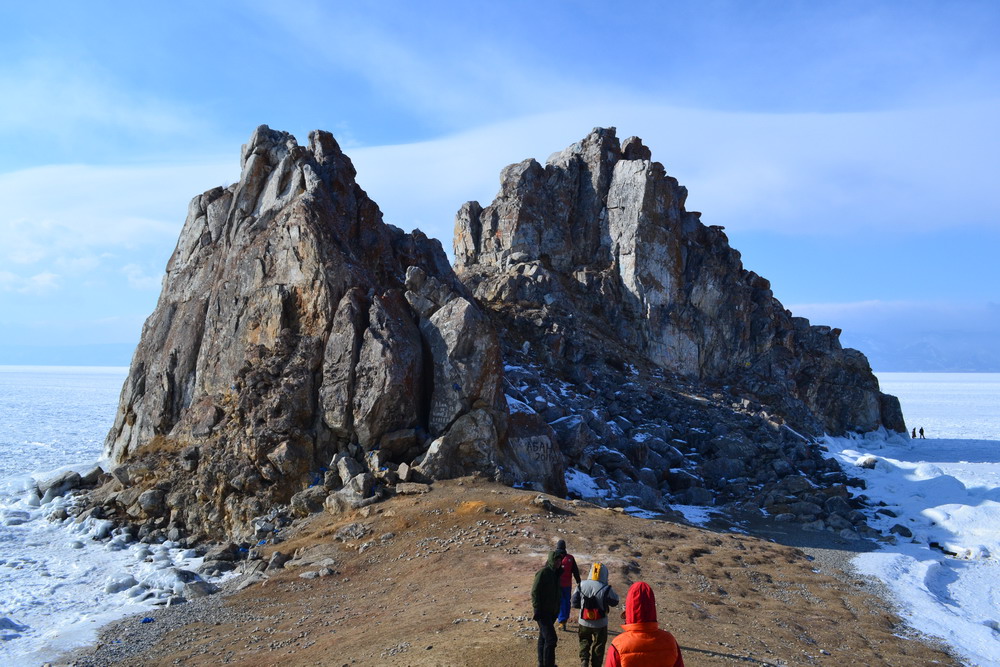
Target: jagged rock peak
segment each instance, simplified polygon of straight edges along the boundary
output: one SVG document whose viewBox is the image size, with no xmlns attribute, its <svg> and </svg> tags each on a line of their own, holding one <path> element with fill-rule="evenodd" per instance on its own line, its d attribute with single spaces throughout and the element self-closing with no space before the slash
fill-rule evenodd
<svg viewBox="0 0 1000 667">
<path fill-rule="evenodd" d="M 355 168 L 329 132 L 313 131 L 305 148 L 290 135 L 261 125 L 242 149 L 239 182 L 195 196 L 168 267 L 158 305 L 144 326 L 106 446 L 106 456 L 125 467 L 112 503 L 130 516 L 188 532 L 249 534 L 253 518 L 320 482 L 345 503 L 370 501 L 375 483 L 391 487 L 396 466 L 419 464 L 426 476 L 441 477 L 481 472 L 507 482 L 534 481 L 554 490 L 562 489 L 561 467 L 525 470 L 525 458 L 507 438 L 508 414 L 497 335 L 488 317 L 457 279 L 439 243 L 418 231 L 408 234 L 383 222 L 379 208 L 355 182 Z M 164 491 L 165 502 L 156 517 L 134 504 L 133 492 L 153 488 Z"/>
<path fill-rule="evenodd" d="M 511 327 L 542 351 L 547 363 L 564 363 L 570 373 L 584 373 L 588 364 L 606 360 L 618 365 L 640 361 L 701 380 L 734 384 L 808 431 L 840 433 L 849 430 L 869 430 L 882 426 L 905 431 L 897 400 L 879 393 L 878 384 L 861 352 L 841 349 L 838 329 L 810 326 L 806 319 L 793 317 L 772 295 L 768 281 L 745 268 L 720 226 L 703 226 L 699 213 L 685 210 L 687 190 L 668 174 L 638 137 L 631 137 L 620 145 L 614 128 L 595 128 L 585 139 L 550 157 L 544 167 L 531 158 L 503 169 L 499 194 L 487 208 L 470 201 L 456 215 L 454 247 L 457 273 L 485 305 L 509 318 Z"/>
</svg>

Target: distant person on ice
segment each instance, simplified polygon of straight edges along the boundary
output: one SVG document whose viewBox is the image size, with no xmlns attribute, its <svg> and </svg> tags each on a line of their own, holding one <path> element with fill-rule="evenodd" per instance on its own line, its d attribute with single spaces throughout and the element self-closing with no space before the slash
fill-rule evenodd
<svg viewBox="0 0 1000 667">
<path fill-rule="evenodd" d="M 911 437 L 912 439 L 916 439 L 917 437 L 917 432 L 916 427 L 913 427 Z"/>
<path fill-rule="evenodd" d="M 601 667 L 605 655 L 609 608 L 619 605 L 619 597 L 608 583 L 608 569 L 600 563 L 594 563 L 591 569 L 589 578 L 581 583 L 572 598 L 572 607 L 580 609 L 579 626 L 579 635 L 581 667 Z"/>
<path fill-rule="evenodd" d="M 560 582 L 561 592 L 559 615 L 557 621 L 565 632 L 570 613 L 570 607 L 572 587 L 573 578 L 579 586 L 581 582 L 581 576 L 575 559 L 571 554 L 567 553 L 565 540 L 559 539 L 556 546 L 556 551 L 562 554 Z"/>
<path fill-rule="evenodd" d="M 558 639 L 554 624 L 560 608 L 560 593 L 559 578 L 561 563 L 564 552 L 550 551 L 545 566 L 536 572 L 531 592 L 533 611 L 533 618 L 539 626 L 539 635 L 537 645 L 538 667 L 555 667 L 555 652 Z"/>
<path fill-rule="evenodd" d="M 604 667 L 643 667 L 647 666 L 684 667 L 683 659 L 678 645 L 672 634 L 658 628 L 655 600 L 653 592 L 649 585 L 641 581 L 633 584 L 628 591 L 625 608 L 625 623 L 622 627 L 623 632 L 613 640 L 608 652 Z"/>
<path fill-rule="evenodd" d="M 923 427 L 920 427 L 919 432 L 919 436 L 921 439 L 925 439 L 925 436 Z"/>
</svg>

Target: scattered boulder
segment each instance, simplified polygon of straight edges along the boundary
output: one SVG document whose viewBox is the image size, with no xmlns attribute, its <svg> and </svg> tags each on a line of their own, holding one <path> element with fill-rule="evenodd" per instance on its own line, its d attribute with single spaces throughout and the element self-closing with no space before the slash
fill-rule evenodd
<svg viewBox="0 0 1000 667">
<path fill-rule="evenodd" d="M 890 533 L 906 538 L 912 538 L 913 534 L 911 530 L 907 527 L 901 524 L 894 524 L 890 529 Z"/>
<path fill-rule="evenodd" d="M 231 543 L 225 543 L 216 546 L 208 550 L 204 556 L 204 561 L 226 561 L 230 562 L 239 560 L 240 554 L 238 545 Z"/>
<path fill-rule="evenodd" d="M 279 551 L 275 551 L 271 555 L 268 561 L 266 569 L 268 571 L 272 571 L 284 568 L 286 563 L 292 559 L 292 556 Z"/>
<path fill-rule="evenodd" d="M 41 495 L 41 504 L 45 504 L 52 501 L 56 497 L 62 496 L 71 491 L 80 487 L 82 483 L 82 478 L 80 474 L 74 471 L 67 471 L 53 478 L 38 483 L 38 490 Z"/>
<path fill-rule="evenodd" d="M 870 455 L 865 455 L 857 460 L 856 465 L 861 468 L 866 469 L 873 469 L 877 466 L 878 461 L 877 457 Z"/>
<path fill-rule="evenodd" d="M 302 517 L 323 510 L 325 500 L 330 491 L 324 486 L 315 486 L 306 489 L 292 496 L 290 503 L 291 511 L 294 516 Z"/>
<path fill-rule="evenodd" d="M 211 595 L 219 591 L 218 586 L 200 579 L 185 584 L 182 590 L 181 596 L 188 600 L 195 599 Z"/>
<path fill-rule="evenodd" d="M 426 484 L 401 482 L 396 485 L 395 490 L 398 495 L 416 495 L 428 493 L 431 487 Z"/>
</svg>

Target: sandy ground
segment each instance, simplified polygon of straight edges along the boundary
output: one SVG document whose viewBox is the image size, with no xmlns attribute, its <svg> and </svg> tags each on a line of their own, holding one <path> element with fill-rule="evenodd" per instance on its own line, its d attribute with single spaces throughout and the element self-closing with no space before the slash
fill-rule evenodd
<svg viewBox="0 0 1000 667">
<path fill-rule="evenodd" d="M 106 626 L 99 644 L 53 664 L 96 665 L 481 665 L 535 665 L 537 629 L 531 618 L 530 591 L 533 576 L 556 539 L 564 538 L 584 571 L 596 559 L 611 568 L 611 584 L 623 599 L 631 582 L 646 580 L 656 592 L 660 624 L 676 636 L 688 665 L 958 665 L 943 649 L 912 635 L 880 597 L 878 585 L 853 576 L 847 562 L 866 543 L 848 543 L 828 533 L 804 533 L 788 525 L 757 522 L 748 528 L 768 539 L 662 521 L 640 519 L 585 504 L 552 499 L 558 511 L 552 513 L 532 503 L 537 494 L 470 479 L 436 483 L 431 494 L 396 498 L 348 515 L 316 514 L 288 530 L 287 541 L 272 548 L 298 555 L 286 568 L 241 591 L 154 612 L 154 623 L 140 624 L 137 616 Z M 571 621 L 567 632 L 559 631 L 558 664 L 579 665 L 576 623 Z M 622 619 L 614 611 L 610 634 L 617 634 Z M 361 525 L 354 537 L 339 532 L 350 524 Z"/>
</svg>

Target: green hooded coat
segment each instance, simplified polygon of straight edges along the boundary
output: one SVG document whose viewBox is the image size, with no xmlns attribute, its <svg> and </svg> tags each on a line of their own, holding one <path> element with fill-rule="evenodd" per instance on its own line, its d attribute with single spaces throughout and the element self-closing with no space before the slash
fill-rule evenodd
<svg viewBox="0 0 1000 667">
<path fill-rule="evenodd" d="M 532 589 L 532 602 L 535 619 L 537 620 L 541 617 L 550 617 L 554 620 L 559 613 L 561 592 L 559 581 L 561 553 L 557 551 L 550 551 L 546 565 L 536 572 Z"/>
</svg>

